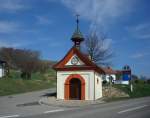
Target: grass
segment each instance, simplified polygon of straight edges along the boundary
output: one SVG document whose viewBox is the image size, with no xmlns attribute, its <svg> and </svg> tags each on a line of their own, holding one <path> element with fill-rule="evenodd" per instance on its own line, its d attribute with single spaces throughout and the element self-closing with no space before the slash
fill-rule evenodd
<svg viewBox="0 0 150 118">
<path fill-rule="evenodd" d="M 31 79 L 29 80 L 25 80 L 20 78 L 20 72 L 18 71 L 11 70 L 10 72 L 10 76 L 6 78 L 2 79 L 0 79 L 0 96 L 2 96 L 14 94 L 23 93 L 33 91 L 39 90 L 46 89 L 53 87 L 57 86 L 56 85 L 56 80 L 54 76 L 54 74 L 52 70 L 50 70 L 47 72 L 43 74 L 39 73 L 36 73 L 32 74 Z"/>
<path fill-rule="evenodd" d="M 150 96 L 150 84 L 135 84 L 133 90 L 132 94 L 131 91 L 129 95 L 131 95 L 129 96 L 133 98 L 137 97 L 141 97 Z"/>
<path fill-rule="evenodd" d="M 130 86 L 128 85 L 113 85 L 113 87 L 114 87 L 121 90 L 122 91 L 123 91 L 129 95 L 129 97 L 108 97 L 103 99 L 107 102 L 115 101 L 124 100 L 128 99 L 135 98 L 143 97 L 150 96 L 150 84 L 142 82 L 141 80 L 140 82 L 136 83 L 133 84 L 133 92 L 130 91 Z"/>
<path fill-rule="evenodd" d="M 115 85 L 113 86 L 117 88 L 120 89 L 128 94 L 129 94 L 130 98 L 134 98 L 141 97 L 150 96 L 150 84 L 138 83 L 137 84 L 133 84 L 133 92 L 130 91 L 130 89 L 129 85 Z"/>
</svg>

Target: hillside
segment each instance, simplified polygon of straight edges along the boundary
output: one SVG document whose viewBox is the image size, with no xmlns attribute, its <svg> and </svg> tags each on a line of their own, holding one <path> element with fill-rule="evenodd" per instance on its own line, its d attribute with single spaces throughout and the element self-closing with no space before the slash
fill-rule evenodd
<svg viewBox="0 0 150 118">
<path fill-rule="evenodd" d="M 11 70 L 10 73 L 9 77 L 8 77 L 1 79 L 0 80 L 0 96 L 9 95 L 14 94 L 27 92 L 39 90 L 46 89 L 53 87 L 55 87 L 56 86 L 55 71 L 51 69 L 50 68 L 47 72 L 43 73 L 37 72 L 38 73 L 33 73 L 31 77 L 31 79 L 27 80 L 26 79 L 22 79 L 20 76 L 21 72 L 19 71 Z"/>
</svg>

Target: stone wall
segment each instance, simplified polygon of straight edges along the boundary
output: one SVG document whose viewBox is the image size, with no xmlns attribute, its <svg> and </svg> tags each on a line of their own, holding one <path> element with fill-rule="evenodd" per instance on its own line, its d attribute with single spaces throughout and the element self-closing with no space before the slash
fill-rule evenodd
<svg viewBox="0 0 150 118">
<path fill-rule="evenodd" d="M 120 97 L 129 97 L 129 95 L 123 91 L 120 90 L 111 86 L 103 86 L 103 90 L 102 88 L 103 92 L 102 90 L 103 96 L 104 97 L 117 97 L 115 98 Z"/>
</svg>

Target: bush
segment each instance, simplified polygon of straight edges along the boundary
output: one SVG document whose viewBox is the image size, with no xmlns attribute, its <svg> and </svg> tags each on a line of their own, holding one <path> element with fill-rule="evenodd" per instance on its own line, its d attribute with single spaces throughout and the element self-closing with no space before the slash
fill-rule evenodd
<svg viewBox="0 0 150 118">
<path fill-rule="evenodd" d="M 103 80 L 102 84 L 105 85 L 108 83 L 106 80 Z"/>
<path fill-rule="evenodd" d="M 134 81 L 137 85 L 139 82 L 139 80 L 137 79 Z"/>
<path fill-rule="evenodd" d="M 147 84 L 150 84 L 150 79 L 148 79 L 147 82 Z"/>
</svg>

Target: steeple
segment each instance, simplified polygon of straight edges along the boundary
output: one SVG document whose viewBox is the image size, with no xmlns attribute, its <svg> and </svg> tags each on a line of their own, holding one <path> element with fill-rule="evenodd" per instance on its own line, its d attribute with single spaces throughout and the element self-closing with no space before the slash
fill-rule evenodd
<svg viewBox="0 0 150 118">
<path fill-rule="evenodd" d="M 71 39 L 74 43 L 74 46 L 78 48 L 80 48 L 80 44 L 84 39 L 82 33 L 80 32 L 79 25 L 79 16 L 77 13 L 76 18 L 76 26 L 77 24 L 75 31 L 72 36 Z"/>
</svg>

